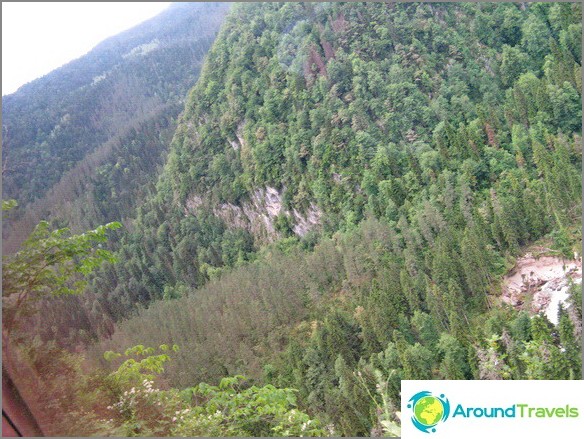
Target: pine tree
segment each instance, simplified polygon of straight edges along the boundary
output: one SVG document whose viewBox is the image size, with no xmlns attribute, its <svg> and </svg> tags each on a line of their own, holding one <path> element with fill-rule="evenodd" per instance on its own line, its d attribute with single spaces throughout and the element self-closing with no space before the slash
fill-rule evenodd
<svg viewBox="0 0 584 439">
<path fill-rule="evenodd" d="M 476 299 L 475 302 L 479 307 L 484 307 L 487 303 L 487 296 L 491 283 L 491 279 L 493 268 L 493 261 L 492 250 L 485 245 L 486 237 L 481 234 L 478 227 L 474 227 L 465 230 L 461 242 L 461 263 L 465 276 L 466 281 L 469 287 L 470 295 Z"/>
<path fill-rule="evenodd" d="M 569 379 L 579 379 L 581 376 L 582 367 L 581 352 L 581 345 L 577 340 L 574 333 L 574 326 L 567 313 L 563 312 L 560 318 L 558 326 L 560 339 L 561 351 L 564 355 L 567 361 L 569 370 Z"/>
<path fill-rule="evenodd" d="M 438 348 L 442 358 L 440 365 L 440 372 L 445 380 L 458 380 L 469 379 L 470 375 L 470 369 L 467 362 L 467 358 L 468 354 L 466 349 L 462 343 L 456 338 L 444 332 L 440 337 Z"/>
<path fill-rule="evenodd" d="M 418 379 L 432 379 L 432 361 L 433 355 L 429 349 L 417 343 L 410 345 L 406 342 L 402 335 L 395 331 L 393 335 L 399 355 L 403 368 L 403 375 L 404 379 L 409 379 L 413 380 Z"/>
<path fill-rule="evenodd" d="M 404 296 L 405 296 L 409 306 L 410 312 L 415 312 L 422 309 L 422 303 L 417 290 L 414 285 L 410 276 L 406 269 L 400 269 L 400 282 Z"/>
<path fill-rule="evenodd" d="M 339 426 L 343 435 L 350 436 L 363 436 L 368 434 L 372 427 L 373 423 L 371 405 L 377 401 L 371 401 L 371 397 L 375 392 L 374 382 L 370 378 L 365 370 L 360 367 L 355 371 L 351 370 L 340 355 L 335 362 L 334 368 L 338 384 L 335 403 L 330 405 L 329 412 L 335 424 Z"/>
<path fill-rule="evenodd" d="M 449 321 L 449 325 L 450 333 L 458 340 L 462 342 L 467 339 L 468 329 L 468 325 L 463 294 L 461 288 L 452 280 L 449 284 L 448 291 L 445 297 L 445 306 Z"/>
<path fill-rule="evenodd" d="M 504 241 L 504 246 L 514 253 L 519 250 L 519 243 L 518 228 L 516 224 L 517 218 L 512 210 L 510 211 L 506 209 L 508 203 L 503 204 L 499 198 L 495 190 L 491 188 L 491 200 L 493 208 L 494 218 L 493 228 L 495 228 L 494 232 L 500 232 Z"/>
<path fill-rule="evenodd" d="M 423 345 L 428 348 L 436 354 L 436 351 L 439 339 L 439 331 L 434 320 L 430 315 L 420 311 L 416 311 L 411 320 L 412 327 L 416 333 L 418 341 Z"/>
<path fill-rule="evenodd" d="M 552 334 L 553 326 L 544 315 L 533 316 L 531 328 L 532 341 L 526 343 L 526 350 L 523 357 L 526 364 L 526 374 L 528 379 L 569 379 L 571 373 L 570 365 L 568 359 L 554 343 Z"/>
<path fill-rule="evenodd" d="M 444 330 L 448 330 L 448 316 L 444 308 L 444 295 L 441 289 L 435 283 L 431 283 L 427 285 L 426 294 L 426 303 L 432 317 Z"/>
</svg>

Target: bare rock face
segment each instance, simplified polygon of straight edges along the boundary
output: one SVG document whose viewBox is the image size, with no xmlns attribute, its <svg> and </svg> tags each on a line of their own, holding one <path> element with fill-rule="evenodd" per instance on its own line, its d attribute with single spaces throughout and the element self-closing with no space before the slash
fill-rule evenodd
<svg viewBox="0 0 584 439">
<path fill-rule="evenodd" d="M 185 205 L 185 213 L 189 213 L 189 212 L 193 211 L 202 205 L 203 203 L 202 197 L 195 195 L 186 200 Z"/>
<path fill-rule="evenodd" d="M 311 203 L 310 207 L 304 215 L 300 214 L 296 209 L 293 209 L 293 215 L 295 220 L 295 224 L 293 228 L 294 233 L 299 236 L 303 237 L 311 230 L 317 226 L 321 224 L 321 217 L 322 213 L 315 204 Z"/>
<path fill-rule="evenodd" d="M 322 213 L 313 203 L 306 212 L 302 213 L 295 209 L 291 211 L 283 210 L 282 195 L 277 189 L 268 186 L 256 190 L 251 196 L 249 201 L 245 201 L 240 205 L 229 203 L 223 203 L 216 206 L 212 209 L 214 214 L 225 222 L 229 227 L 247 229 L 259 243 L 269 243 L 281 237 L 275 228 L 275 219 L 282 214 L 288 216 L 293 224 L 293 230 L 296 235 L 302 237 L 311 230 L 320 225 Z M 185 213 L 193 214 L 203 203 L 202 197 L 194 195 L 188 199 L 185 206 Z"/>
<path fill-rule="evenodd" d="M 261 208 L 263 203 L 263 205 L 269 217 L 275 217 L 281 213 L 282 207 L 282 197 L 280 193 L 275 189 L 268 186 L 265 190 L 259 189 L 255 191 L 252 197 L 252 203 L 254 207 Z"/>
<path fill-rule="evenodd" d="M 244 218 L 245 216 L 243 212 L 241 207 L 230 203 L 223 203 L 213 209 L 213 213 L 224 221 L 232 227 L 237 228 L 247 228 L 247 223 Z"/>
<path fill-rule="evenodd" d="M 237 133 L 235 133 L 239 143 L 238 147 L 242 147 L 245 146 L 244 140 L 243 137 L 243 128 L 245 124 L 242 121 L 238 126 L 236 132 Z M 233 147 L 233 142 L 232 145 Z"/>
</svg>

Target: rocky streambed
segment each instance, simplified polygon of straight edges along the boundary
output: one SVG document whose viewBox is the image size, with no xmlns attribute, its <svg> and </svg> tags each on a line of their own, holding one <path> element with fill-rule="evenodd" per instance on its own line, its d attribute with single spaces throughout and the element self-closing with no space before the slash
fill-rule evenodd
<svg viewBox="0 0 584 439">
<path fill-rule="evenodd" d="M 533 313 L 544 312 L 552 323 L 557 324 L 557 315 L 558 305 L 567 301 L 570 283 L 582 284 L 582 259 L 577 256 L 572 260 L 551 256 L 534 257 L 532 253 L 526 253 L 523 257 L 519 258 L 515 266 L 503 279 L 502 301 L 520 309 L 527 309 Z"/>
</svg>

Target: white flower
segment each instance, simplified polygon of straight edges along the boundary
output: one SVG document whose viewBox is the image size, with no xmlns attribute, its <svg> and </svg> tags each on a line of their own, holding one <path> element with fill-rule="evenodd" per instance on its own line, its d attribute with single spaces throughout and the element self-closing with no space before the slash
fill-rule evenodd
<svg viewBox="0 0 584 439">
<path fill-rule="evenodd" d="M 176 422 L 177 418 L 175 417 L 173 417 L 172 420 L 172 422 Z"/>
</svg>

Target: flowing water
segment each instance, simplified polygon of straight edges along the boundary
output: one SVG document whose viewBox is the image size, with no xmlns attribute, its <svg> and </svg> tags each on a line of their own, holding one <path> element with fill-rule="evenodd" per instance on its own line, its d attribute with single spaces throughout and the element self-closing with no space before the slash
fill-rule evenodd
<svg viewBox="0 0 584 439">
<path fill-rule="evenodd" d="M 571 283 L 581 284 L 582 278 L 582 262 L 581 258 L 569 260 L 551 256 L 534 257 L 531 253 L 527 253 L 522 257 L 518 259 L 516 265 L 503 279 L 503 302 L 508 303 L 519 309 L 527 309 L 534 313 L 544 312 L 552 323 L 557 324 L 557 315 L 558 305 L 567 301 L 569 288 Z"/>
</svg>

